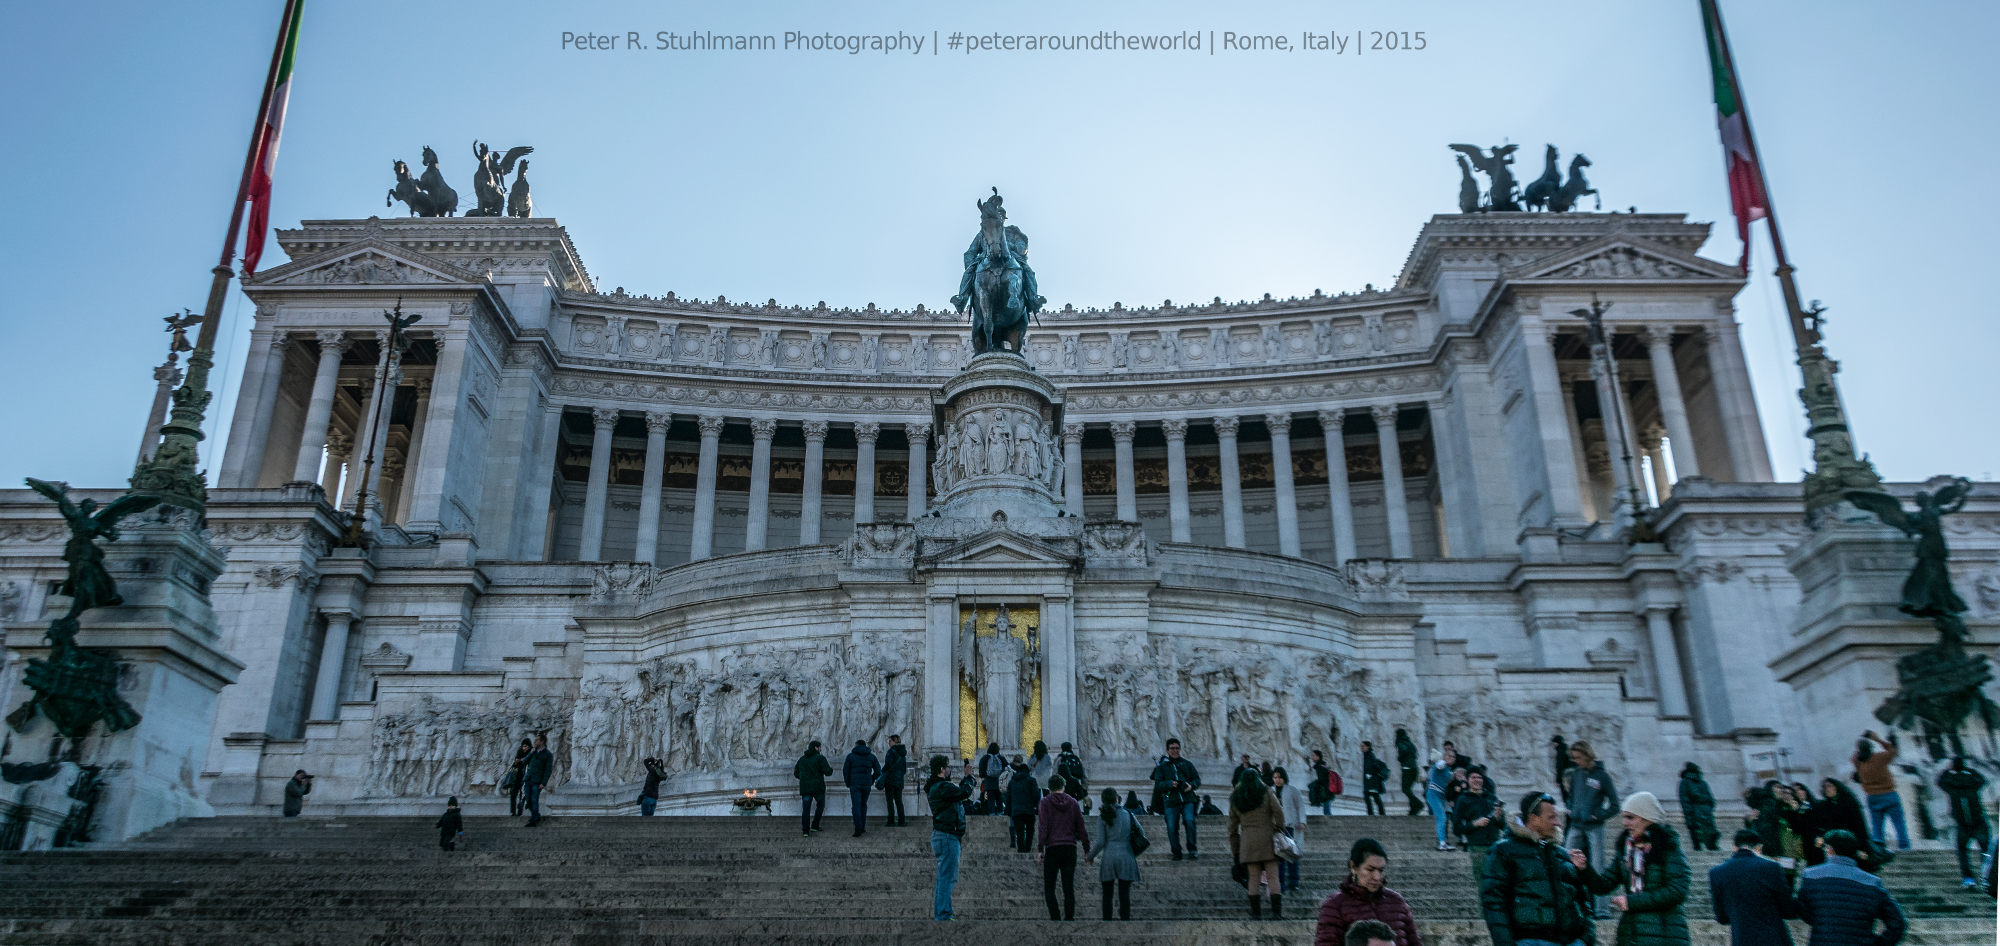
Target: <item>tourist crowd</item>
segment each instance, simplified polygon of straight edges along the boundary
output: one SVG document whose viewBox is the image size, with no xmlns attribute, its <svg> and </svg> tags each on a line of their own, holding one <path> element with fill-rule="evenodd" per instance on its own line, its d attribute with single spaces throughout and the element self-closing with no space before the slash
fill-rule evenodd
<svg viewBox="0 0 2000 946">
<path fill-rule="evenodd" d="M 1616 946 L 1690 946 L 1686 905 L 1693 882 L 1686 851 L 1718 849 L 1717 799 L 1698 764 L 1685 764 L 1676 789 L 1685 836 L 1650 790 L 1623 793 L 1590 744 L 1554 738 L 1554 791 L 1533 791 L 1513 802 L 1501 799 L 1486 768 L 1447 741 L 1423 763 L 1407 731 L 1397 729 L 1394 750 L 1410 817 L 1429 815 L 1438 851 L 1466 851 L 1478 884 L 1481 907 L 1493 946 L 1582 946 L 1595 943 L 1594 921 L 1617 918 Z M 1142 818 L 1162 817 L 1171 861 L 1200 859 L 1199 815 L 1224 815 L 1231 881 L 1244 891 L 1250 918 L 1284 918 L 1284 896 L 1298 890 L 1309 809 L 1328 814 L 1345 786 L 1319 750 L 1302 763 L 1303 786 L 1282 766 L 1240 755 L 1226 787 L 1226 811 L 1214 805 L 1197 766 L 1171 738 L 1149 774 L 1151 802 L 1106 786 L 1092 804 L 1083 762 L 1071 743 L 1006 757 L 996 742 L 977 760 L 931 756 L 922 792 L 932 820 L 929 846 L 936 862 L 932 914 L 936 920 L 955 920 L 953 900 L 969 816 L 1007 817 L 1011 851 L 1035 856 L 1050 920 L 1073 920 L 1079 866 L 1096 866 L 1103 920 L 1132 919 L 1131 887 L 1141 880 L 1140 856 L 1151 847 Z M 1730 927 L 1732 946 L 1791 946 L 1786 920 L 1800 919 L 1812 927 L 1810 946 L 1895 946 L 1907 928 L 1901 910 L 1877 876 L 1894 858 L 1886 833 L 1893 829 L 1898 850 L 1911 847 L 1893 767 L 1899 751 L 1895 741 L 1867 732 L 1850 759 L 1859 795 L 1832 777 L 1818 787 L 1770 780 L 1743 795 L 1750 816 L 1732 838 L 1733 855 L 1707 873 L 1715 919 Z M 1364 836 L 1348 848 L 1346 877 L 1319 907 L 1316 946 L 1423 946 L 1409 902 L 1386 884 L 1390 857 L 1381 843 Z M 1935 781 L 1950 802 L 1963 885 L 1993 887 L 1992 835 L 1983 800 L 1986 779 L 1960 755 Z M 884 792 L 887 827 L 907 826 L 902 794 L 911 762 L 899 736 L 891 736 L 884 759 L 858 740 L 837 771 L 849 795 L 855 837 L 866 834 L 870 794 Z M 554 766 L 545 738 L 523 741 L 503 784 L 512 813 L 540 824 L 540 794 Z M 803 836 L 820 832 L 828 780 L 837 770 L 813 740 L 795 764 Z M 1360 743 L 1364 810 L 1381 816 L 1392 770 L 1370 742 Z M 638 801 L 642 816 L 653 816 L 666 770 L 650 757 Z M 442 850 L 453 851 L 464 831 L 456 797 L 436 824 Z M 287 785 L 285 815 L 297 815 L 312 779 L 302 771 Z"/>
</svg>

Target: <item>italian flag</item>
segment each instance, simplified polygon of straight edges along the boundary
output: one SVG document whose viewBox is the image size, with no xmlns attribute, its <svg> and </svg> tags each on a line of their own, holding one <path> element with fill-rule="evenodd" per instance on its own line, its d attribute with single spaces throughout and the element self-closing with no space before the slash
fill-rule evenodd
<svg viewBox="0 0 2000 946">
<path fill-rule="evenodd" d="M 1749 230 L 1751 221 L 1770 217 L 1770 204 L 1743 102 L 1740 87 L 1729 51 L 1716 0 L 1701 0 L 1707 45 L 1711 62 L 1718 124 L 1724 150 L 1733 212 L 1744 251 L 1738 266 L 1747 270 L 1750 249 Z"/>
<path fill-rule="evenodd" d="M 293 0 L 291 16 L 285 26 L 283 49 L 259 129 L 248 195 L 251 204 L 243 258 L 245 275 L 254 274 L 260 261 L 268 225 L 274 165 L 287 106 L 299 27 L 305 0 Z"/>
</svg>

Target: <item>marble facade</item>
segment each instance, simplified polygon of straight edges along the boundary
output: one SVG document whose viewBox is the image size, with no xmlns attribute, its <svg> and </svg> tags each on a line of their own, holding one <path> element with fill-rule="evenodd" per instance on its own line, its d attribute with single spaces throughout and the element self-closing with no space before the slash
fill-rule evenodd
<svg viewBox="0 0 2000 946">
<path fill-rule="evenodd" d="M 1824 559 L 1801 520 L 1797 484 L 1774 484 L 1731 304 L 1744 281 L 1734 267 L 1696 255 L 1710 228 L 1673 214 L 1438 215 L 1424 226 L 1394 287 L 1247 301 L 1045 311 L 1019 359 L 972 356 L 964 322 L 945 310 L 794 306 L 603 292 L 557 221 L 547 218 L 310 220 L 277 236 L 291 260 L 249 281 L 256 323 L 205 532 L 228 563 L 208 588 L 222 649 L 244 668 L 217 696 L 197 778 L 215 811 L 269 810 L 296 767 L 320 775 L 311 804 L 323 812 L 429 812 L 446 793 L 489 811 L 513 744 L 543 732 L 557 751 L 556 811 L 629 810 L 645 756 L 668 760 L 664 810 L 719 811 L 745 789 L 785 794 L 800 746 L 902 737 L 914 756 L 961 753 L 961 687 L 1001 686 L 961 635 L 964 609 L 1005 605 L 1036 615 L 1032 701 L 1044 740 L 1077 742 L 1096 782 L 1137 783 L 1169 735 L 1218 778 L 1239 752 L 1287 763 L 1318 747 L 1352 777 L 1364 738 L 1384 747 L 1402 726 L 1427 747 L 1452 738 L 1514 789 L 1550 782 L 1549 737 L 1589 738 L 1626 784 L 1670 794 L 1682 762 L 1700 761 L 1720 791 L 1786 758 L 1793 773 L 1830 772 L 1845 755 L 1852 684 L 1871 688 L 1920 626 L 1877 613 L 1873 637 L 1829 619 L 1794 572 Z M 15 651 L 38 639 L 61 546 L 24 491 L 0 491 L 0 620 Z M 1616 480 L 1600 404 L 1623 397 L 1663 543 L 1620 542 L 1609 523 Z M 1966 589 L 2000 573 L 2000 500 L 1975 496 L 1952 539 Z M 1611 324 L 1622 390 L 1592 379 L 1577 310 L 1595 295 L 1618 302 Z M 389 373 L 380 312 L 398 303 L 423 317 L 371 429 L 377 378 Z M 365 455 L 376 456 L 370 550 L 334 548 Z M 1988 640 L 2000 618 L 1999 593 L 1971 623 Z"/>
</svg>

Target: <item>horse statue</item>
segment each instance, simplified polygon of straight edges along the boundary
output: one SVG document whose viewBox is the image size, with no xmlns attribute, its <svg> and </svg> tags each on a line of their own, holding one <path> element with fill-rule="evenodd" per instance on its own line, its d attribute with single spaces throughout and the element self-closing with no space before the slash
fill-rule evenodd
<svg viewBox="0 0 2000 946">
<path fill-rule="evenodd" d="M 1460 212 L 1464 214 L 1478 213 L 1480 209 L 1480 188 L 1465 157 L 1461 154 L 1457 159 L 1462 175 L 1459 203 Z"/>
<path fill-rule="evenodd" d="M 1551 202 L 1561 189 L 1562 177 L 1558 163 L 1559 150 L 1554 145 L 1546 145 L 1545 169 L 1542 175 L 1522 192 L 1522 203 L 1528 210 L 1546 210 Z"/>
<path fill-rule="evenodd" d="M 384 206 L 392 206 L 396 200 L 404 200 L 412 216 L 430 217 L 449 216 L 456 210 L 457 194 L 444 182 L 441 172 L 437 169 L 438 160 L 434 151 L 426 146 L 423 151 L 426 170 L 420 180 L 413 178 L 406 163 L 400 159 L 392 162 L 397 184 L 387 194 Z"/>
<path fill-rule="evenodd" d="M 1551 201 L 1549 209 L 1555 212 L 1569 212 L 1581 197 L 1587 194 L 1595 197 L 1597 209 L 1601 210 L 1601 196 L 1596 196 L 1599 192 L 1590 186 L 1581 169 L 1592 164 L 1583 154 L 1576 154 L 1570 163 L 1569 177 Z"/>
<path fill-rule="evenodd" d="M 1002 198 L 995 187 L 992 198 L 975 202 L 981 214 L 981 231 L 964 254 L 964 267 L 959 292 L 951 300 L 958 313 L 964 313 L 969 303 L 973 310 L 972 342 L 975 352 L 1008 351 L 1018 354 L 1029 319 L 1047 300 L 1039 295 L 1035 275 L 1027 262 L 1028 238 L 1017 227 L 1004 225 L 1006 217 Z"/>
</svg>

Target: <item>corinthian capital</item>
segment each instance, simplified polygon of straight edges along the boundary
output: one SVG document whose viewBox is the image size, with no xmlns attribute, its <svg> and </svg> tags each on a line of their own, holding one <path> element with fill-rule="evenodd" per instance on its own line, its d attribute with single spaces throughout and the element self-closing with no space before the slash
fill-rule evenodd
<svg viewBox="0 0 2000 946">
<path fill-rule="evenodd" d="M 608 430 L 615 427 L 621 413 L 617 409 L 604 408 L 593 408 L 591 412 L 594 429 Z"/>
<path fill-rule="evenodd" d="M 1184 418 L 1170 418 L 1162 421 L 1161 426 L 1167 440 L 1171 442 L 1184 442 L 1189 428 L 1189 422 Z"/>
<path fill-rule="evenodd" d="M 1393 429 L 1399 416 L 1400 408 L 1396 405 L 1377 405 L 1370 408 L 1371 416 L 1378 427 L 1386 427 Z"/>
<path fill-rule="evenodd" d="M 700 415 L 697 420 L 698 428 L 702 439 L 718 438 L 723 429 L 725 421 L 723 417 L 718 415 Z"/>
<path fill-rule="evenodd" d="M 1213 427 L 1218 437 L 1236 438 L 1240 427 L 1240 418 L 1233 416 L 1226 416 L 1213 418 Z"/>
</svg>

